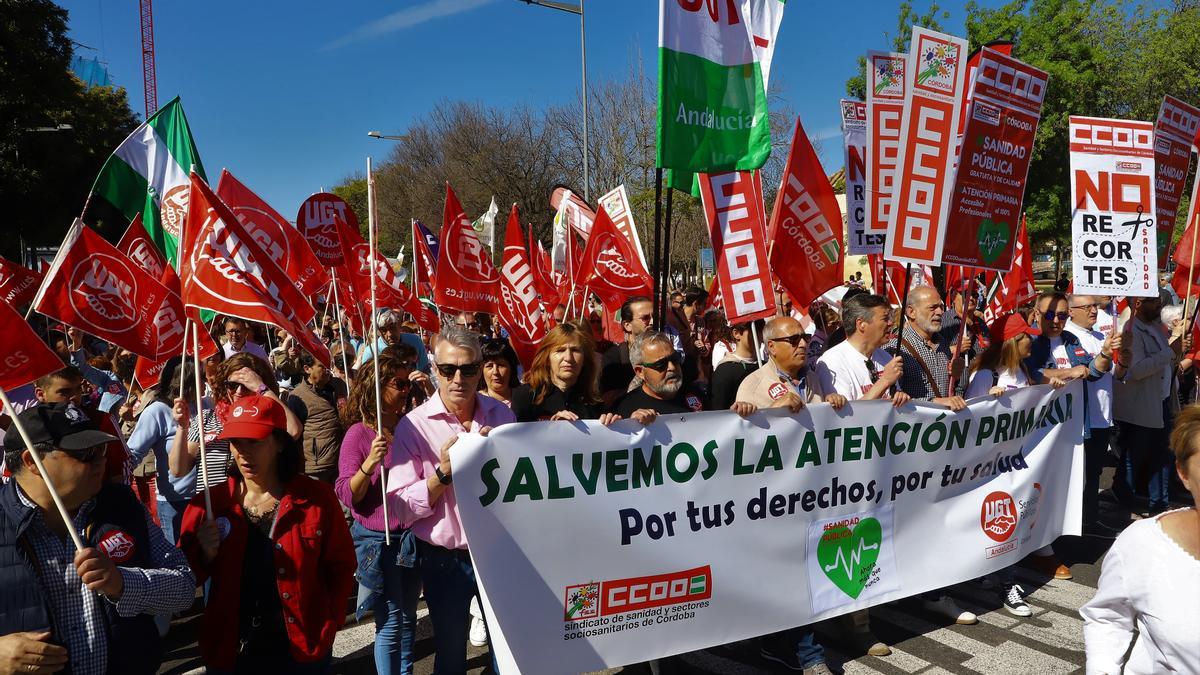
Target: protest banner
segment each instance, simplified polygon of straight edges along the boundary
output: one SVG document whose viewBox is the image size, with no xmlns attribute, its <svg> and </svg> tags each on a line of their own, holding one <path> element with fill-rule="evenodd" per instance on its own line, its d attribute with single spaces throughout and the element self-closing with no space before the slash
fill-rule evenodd
<svg viewBox="0 0 1200 675">
<path fill-rule="evenodd" d="M 442 237 L 436 271 L 437 283 L 434 290 L 434 300 L 439 307 L 445 310 L 483 312 L 495 315 L 499 301 L 499 275 L 491 259 L 490 253 L 483 247 L 453 190 L 447 182 L 443 224 L 441 232 Z"/>
<path fill-rule="evenodd" d="M 776 305 L 769 262 L 764 209 L 761 187 L 761 177 L 757 171 L 737 171 L 719 174 L 697 174 L 702 203 L 716 261 L 718 283 L 726 312 L 726 318 L 731 324 L 769 317 L 776 313 Z"/>
<path fill-rule="evenodd" d="M 1147 122 L 1071 116 L 1069 122 L 1074 292 L 1082 294 L 1152 297 L 1158 293 L 1157 256 L 1154 224 L 1156 209 L 1154 188 L 1154 126 Z"/>
<path fill-rule="evenodd" d="M 842 118 L 841 125 L 844 143 L 845 163 L 846 220 L 848 228 L 848 254 L 853 255 L 863 255 L 880 252 L 882 248 L 882 237 L 865 233 L 866 175 L 866 138 L 867 118 L 865 102 L 842 99 L 840 103 Z"/>
<path fill-rule="evenodd" d="M 944 249 L 942 259 L 946 264 L 1006 271 L 1011 267 L 1022 203 L 1048 76 L 1045 72 L 985 47 L 981 53 L 972 86 L 972 99 L 968 108 L 960 157 L 952 192 Z"/>
<path fill-rule="evenodd" d="M 1174 229 L 1180 200 L 1184 191 L 1194 140 L 1200 127 L 1200 110 L 1167 94 L 1160 107 L 1154 131 L 1156 227 L 1157 255 L 1161 269 L 1166 269 L 1170 244 Z M 1195 266 L 1188 251 L 1188 267 Z"/>
<path fill-rule="evenodd" d="M 944 407 L 919 402 L 897 409 L 881 401 L 850 402 L 839 413 L 820 403 L 793 415 L 776 408 L 743 419 L 729 411 L 663 416 L 647 427 L 628 420 L 606 427 L 596 423 L 539 422 L 495 427 L 487 437 L 463 435 L 451 449 L 456 502 L 468 537 L 500 672 L 575 672 L 596 670 L 748 639 L 938 589 L 1008 567 L 1063 534 L 1079 534 L 1082 504 L 1083 383 L 1074 382 L 1060 391 L 1041 385 L 972 401 L 966 410 L 949 415 Z"/>
<path fill-rule="evenodd" d="M 336 217 L 349 224 L 355 231 L 359 231 L 359 225 L 356 214 L 346 201 L 337 195 L 329 193 L 318 193 L 311 196 L 302 203 L 297 216 L 296 225 L 321 263 L 327 267 L 335 267 L 344 263 L 341 247 L 337 239 Z"/>
<path fill-rule="evenodd" d="M 835 194 L 817 156 L 810 143 L 801 123 L 797 117 L 792 142 L 767 232 L 771 268 L 799 306 L 805 307 L 826 291 L 843 283 L 845 258 L 841 245 L 843 238 L 842 217 Z"/>
<path fill-rule="evenodd" d="M 891 203 L 884 257 L 905 263 L 937 265 L 941 263 L 946 224 L 954 176 L 953 164 L 962 101 L 966 85 L 962 73 L 966 52 L 966 40 L 914 26 L 910 51 L 909 70 L 906 74 L 907 89 L 902 117 L 895 189 Z"/>
<path fill-rule="evenodd" d="M 574 230 L 578 235 L 586 240 L 589 235 L 597 213 L 579 196 L 566 187 L 558 186 L 551 192 L 550 201 L 551 208 L 562 213 L 563 222 L 564 226 Z"/>
<path fill-rule="evenodd" d="M 630 242 L 644 268 L 649 269 L 643 250 L 635 223 L 631 206 L 624 183 L 600 197 L 598 201 L 600 207 L 607 212 L 614 225 Z"/>
<path fill-rule="evenodd" d="M 864 218 L 864 231 L 872 243 L 878 243 L 881 252 L 884 238 L 888 230 L 892 197 L 895 186 L 895 171 L 898 158 L 902 115 L 907 88 L 907 54 L 868 51 L 867 124 L 866 162 L 867 166 L 865 183 L 867 195 Z"/>
<path fill-rule="evenodd" d="M 1022 217 L 1016 238 L 1017 242 L 1014 251 L 1011 268 L 1007 274 L 999 274 L 989 271 L 985 274 L 992 277 L 988 279 L 984 317 L 985 321 L 989 323 L 1003 315 L 1016 311 L 1021 305 L 1034 299 L 1037 295 L 1032 269 L 1032 259 L 1024 217 Z"/>
</svg>

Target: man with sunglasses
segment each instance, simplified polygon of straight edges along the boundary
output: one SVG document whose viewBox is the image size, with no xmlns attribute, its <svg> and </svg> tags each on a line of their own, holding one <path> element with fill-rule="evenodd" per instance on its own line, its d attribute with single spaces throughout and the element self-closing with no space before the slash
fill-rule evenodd
<svg viewBox="0 0 1200 675">
<path fill-rule="evenodd" d="M 477 584 L 455 495 L 450 449 L 460 434 L 477 432 L 486 435 L 493 427 L 516 421 L 513 413 L 506 404 L 478 392 L 482 371 L 482 345 L 478 334 L 451 324 L 436 336 L 434 353 L 438 384 L 436 394 L 403 417 L 395 427 L 388 478 L 389 499 L 399 500 L 393 516 L 411 522 L 412 533 L 416 536 L 426 599 L 434 629 L 435 671 L 441 673 L 466 672 L 467 617 L 472 598 L 477 594 Z"/>
<path fill-rule="evenodd" d="M 1036 304 L 1040 335 L 1034 338 L 1030 355 L 1024 362 L 1034 384 L 1044 384 L 1055 378 L 1067 381 L 1081 378 L 1092 384 L 1112 370 L 1113 337 L 1106 338 L 1098 354 L 1092 355 L 1087 352 L 1076 335 L 1065 330 L 1069 317 L 1069 303 L 1065 294 L 1053 291 L 1040 294 Z M 1031 555 L 1027 562 L 1035 570 L 1059 580 L 1072 579 L 1071 569 L 1059 561 L 1049 545 Z M 1091 416 L 1089 399 L 1085 396 L 1083 400 L 1084 419 Z M 1090 425 L 1084 425 L 1084 443 L 1090 438 Z"/>
<path fill-rule="evenodd" d="M 664 333 L 655 331 L 646 331 L 636 337 L 629 348 L 635 376 L 643 382 L 640 387 L 629 392 L 618 402 L 615 411 L 624 418 L 630 418 L 639 410 L 653 410 L 659 414 L 675 414 L 697 412 L 703 409 L 701 397 L 684 389 L 683 358 L 673 347 L 670 337 Z"/>
<path fill-rule="evenodd" d="M 1110 368 L 1100 379 L 1086 383 L 1089 410 L 1088 423 L 1090 436 L 1085 441 L 1083 511 L 1083 527 L 1088 534 L 1110 537 L 1114 532 L 1098 520 L 1099 494 L 1099 479 L 1108 451 L 1113 421 L 1112 410 L 1113 376 Z M 1119 353 L 1123 345 L 1122 335 L 1102 332 L 1097 327 L 1100 309 L 1098 298 L 1094 296 L 1073 294 L 1068 297 L 1070 317 L 1064 330 L 1077 338 L 1085 351 L 1090 355 Z"/>
<path fill-rule="evenodd" d="M 788 315 L 772 318 L 765 326 L 763 333 L 769 357 L 767 363 L 746 377 L 738 388 L 737 399 L 751 403 L 761 408 L 774 407 L 787 407 L 793 412 L 797 412 L 806 405 L 812 403 L 829 402 L 834 409 L 840 409 L 847 401 L 845 396 L 835 393 L 825 395 L 816 376 L 810 376 L 807 351 L 810 339 L 797 320 Z"/>
<path fill-rule="evenodd" d="M 144 508 L 127 488 L 103 482 L 104 446 L 116 438 L 98 430 L 81 409 L 69 402 L 39 403 L 19 415 L 45 470 L 39 468 L 14 425 L 4 437 L 5 460 L 15 477 L 0 489 L 0 672 L 45 673 L 68 669 L 76 675 L 111 673 L 155 673 L 161 662 L 159 638 L 152 616 L 186 610 L 194 600 L 195 578 L 181 552 L 167 542 Z M 51 498 L 52 484 L 72 521 L 65 523 Z M 86 548 L 76 552 L 68 528 L 80 534 Z"/>
<path fill-rule="evenodd" d="M 602 356 L 599 387 L 602 398 L 606 405 L 613 406 L 620 397 L 640 385 L 640 381 L 636 377 L 630 353 L 630 348 L 635 338 L 645 332 L 654 329 L 654 302 L 646 296 L 634 296 L 625 300 L 621 307 L 619 319 L 626 339 L 615 348 L 610 349 Z M 677 334 L 668 334 L 675 350 L 682 355 L 683 350 Z"/>
</svg>

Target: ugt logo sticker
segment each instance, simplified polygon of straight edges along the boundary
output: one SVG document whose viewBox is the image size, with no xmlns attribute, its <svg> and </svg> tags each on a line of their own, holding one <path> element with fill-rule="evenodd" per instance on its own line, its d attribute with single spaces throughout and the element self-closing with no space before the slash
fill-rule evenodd
<svg viewBox="0 0 1200 675">
<path fill-rule="evenodd" d="M 990 546 L 986 549 L 986 557 L 991 558 L 1017 549 L 1017 542 L 1010 540 L 1017 529 L 1018 515 L 1015 501 L 1009 493 L 1001 491 L 994 491 L 984 498 L 981 508 L 980 522 L 983 533 L 989 538 L 1000 545 Z"/>
</svg>

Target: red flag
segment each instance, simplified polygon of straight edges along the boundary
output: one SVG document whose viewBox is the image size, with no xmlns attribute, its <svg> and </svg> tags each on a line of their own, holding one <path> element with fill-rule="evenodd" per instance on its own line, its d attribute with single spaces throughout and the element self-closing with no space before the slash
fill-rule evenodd
<svg viewBox="0 0 1200 675">
<path fill-rule="evenodd" d="M 713 246 L 717 276 L 728 322 L 735 323 L 770 317 L 777 313 L 768 257 L 768 248 L 761 188 L 761 177 L 757 171 L 735 171 L 717 174 L 697 174 L 705 217 Z"/>
<path fill-rule="evenodd" d="M 1020 305 L 1036 297 L 1037 291 L 1033 284 L 1032 262 L 1025 221 L 1022 217 L 1010 272 L 999 279 L 998 287 L 984 311 L 984 320 L 990 322 L 996 318 L 1017 310 Z"/>
<path fill-rule="evenodd" d="M 161 278 L 164 268 L 168 267 L 168 262 L 161 252 L 149 237 L 139 213 L 134 218 L 116 247 L 126 254 L 129 259 L 156 278 Z"/>
<path fill-rule="evenodd" d="M 22 386 L 44 375 L 62 369 L 64 365 L 57 355 L 39 338 L 16 310 L 6 302 L 0 302 L 0 334 L 5 336 L 5 356 L 0 361 L 0 389 L 9 390 Z"/>
<path fill-rule="evenodd" d="M 285 218 L 226 170 L 222 170 L 216 194 L 231 210 L 250 235 L 306 296 L 314 295 L 329 282 L 322 264 L 302 234 L 288 223 Z"/>
<path fill-rule="evenodd" d="M 157 359 L 148 359 L 139 355 L 135 363 L 134 378 L 143 389 L 153 386 L 157 383 L 160 373 L 170 359 L 181 355 L 184 345 L 182 341 L 186 318 L 190 318 L 196 327 L 203 327 L 197 310 L 184 308 L 180 295 L 181 283 L 173 267 L 167 264 L 158 280 L 168 289 L 167 296 L 155 316 L 154 322 L 159 332 L 159 354 Z M 201 328 L 199 344 L 201 359 L 207 359 L 216 354 L 220 348 L 208 333 Z M 187 347 L 187 354 L 195 354 L 189 339 Z"/>
<path fill-rule="evenodd" d="M 481 244 L 469 220 L 448 182 L 440 247 L 436 271 L 437 285 L 434 290 L 434 301 L 440 307 L 451 310 L 479 312 L 496 315 L 499 304 L 499 274 L 492 262 L 489 250 Z"/>
<path fill-rule="evenodd" d="M 535 239 L 532 224 L 529 228 L 529 255 L 534 278 L 534 282 L 540 296 L 543 308 L 548 313 L 559 304 L 559 297 L 557 285 L 554 280 L 549 256 L 540 242 Z"/>
<path fill-rule="evenodd" d="M 807 306 L 826 291 L 842 283 L 844 272 L 841 213 L 834 193 L 798 117 L 780 189 L 771 216 L 768 239 L 773 243 L 770 264 L 798 306 Z"/>
<path fill-rule="evenodd" d="M 430 232 L 418 221 L 414 219 L 412 223 L 412 236 L 416 266 L 414 282 L 417 294 L 432 298 L 436 284 L 435 279 L 436 257 L 431 248 L 431 240 L 436 244 L 435 236 Z"/>
<path fill-rule="evenodd" d="M 0 298 L 14 307 L 23 305 L 31 301 L 38 291 L 44 277 L 40 274 L 0 257 Z"/>
<path fill-rule="evenodd" d="M 68 232 L 34 301 L 35 310 L 45 315 L 117 345 L 139 355 L 154 359 L 158 357 L 160 336 L 156 318 L 169 292 L 158 280 L 133 262 L 123 253 L 77 219 Z"/>
<path fill-rule="evenodd" d="M 724 305 L 720 290 L 719 277 L 714 276 L 707 289 L 708 299 L 705 310 L 716 310 L 724 312 Z"/>
<path fill-rule="evenodd" d="M 183 282 L 182 298 L 185 306 L 212 310 L 225 314 L 267 323 L 285 329 L 307 350 L 326 365 L 330 363 L 329 351 L 305 325 L 315 316 L 315 310 L 278 265 L 265 253 L 228 208 L 194 172 L 191 176 L 189 207 L 180 239 L 182 266 L 180 276 Z"/>
<path fill-rule="evenodd" d="M 627 297 L 641 295 L 652 295 L 653 283 L 649 274 L 641 264 L 640 259 L 627 238 L 618 230 L 602 206 L 594 221 L 586 247 L 577 262 L 575 283 L 578 288 L 586 287 L 600 297 L 607 311 L 616 311 Z"/>
<path fill-rule="evenodd" d="M 376 288 L 376 301 L 380 307 L 394 306 L 404 309 L 426 330 L 436 332 L 440 327 L 438 317 L 412 293 L 410 289 L 400 281 L 386 258 L 377 251 L 371 252 L 368 243 L 362 239 L 361 234 L 338 218 L 338 229 L 343 249 L 343 255 L 348 264 L 339 268 L 345 275 L 356 296 L 367 310 L 367 314 L 373 316 L 375 309 L 371 304 L 370 277 L 372 266 L 369 258 L 374 257 L 374 266 L 377 277 Z"/>
<path fill-rule="evenodd" d="M 546 334 L 533 267 L 528 260 L 524 247 L 517 206 L 513 204 L 506 229 L 501 271 L 500 290 L 499 321 L 509 334 L 509 341 L 525 369 L 529 369 L 540 342 Z"/>
<path fill-rule="evenodd" d="M 358 229 L 357 217 L 353 210 L 342 198 L 330 193 L 316 193 L 303 202 L 297 216 L 297 227 L 318 259 L 327 267 L 334 267 L 344 263 L 340 245 L 337 240 L 337 229 L 335 218 L 340 218 L 356 230 Z"/>
</svg>

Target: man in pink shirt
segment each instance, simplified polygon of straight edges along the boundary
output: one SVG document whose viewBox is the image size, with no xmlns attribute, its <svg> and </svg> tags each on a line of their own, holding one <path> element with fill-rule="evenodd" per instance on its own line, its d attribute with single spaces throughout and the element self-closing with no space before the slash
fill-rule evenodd
<svg viewBox="0 0 1200 675">
<path fill-rule="evenodd" d="M 438 387 L 437 394 L 402 418 L 395 428 L 388 481 L 389 488 L 416 518 L 410 528 L 418 540 L 421 574 L 434 631 L 435 673 L 460 673 L 466 671 L 467 615 L 472 597 L 477 593 L 476 579 L 454 493 L 449 449 L 460 433 L 477 432 L 486 435 L 492 427 L 516 421 L 512 411 L 500 401 L 479 394 L 482 355 L 479 335 L 458 326 L 449 326 L 436 336 L 434 354 Z"/>
</svg>

